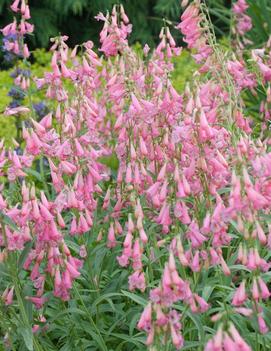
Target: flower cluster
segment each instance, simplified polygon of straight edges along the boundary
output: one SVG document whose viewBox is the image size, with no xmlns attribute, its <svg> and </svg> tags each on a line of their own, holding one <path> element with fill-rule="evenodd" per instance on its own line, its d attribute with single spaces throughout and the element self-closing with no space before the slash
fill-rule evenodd
<svg viewBox="0 0 271 351">
<path fill-rule="evenodd" d="M 252 21 L 250 17 L 246 14 L 246 11 L 249 7 L 246 1 L 247 0 L 239 0 L 233 4 L 233 12 L 235 16 L 236 22 L 236 32 L 240 37 L 244 36 L 246 32 L 250 31 L 252 28 Z"/>
<path fill-rule="evenodd" d="M 33 32 L 34 26 L 27 21 L 31 18 L 30 13 L 29 5 L 27 4 L 25 0 L 15 0 L 11 6 L 11 10 L 16 14 L 20 15 L 20 22 L 17 22 L 17 19 L 15 17 L 14 21 L 6 26 L 1 30 L 4 37 L 4 50 L 16 56 L 19 56 L 27 59 L 30 55 L 29 50 L 27 45 L 24 41 L 24 37 L 25 35 Z"/>
<path fill-rule="evenodd" d="M 175 28 L 179 29 L 184 36 L 184 40 L 187 44 L 188 48 L 195 49 L 197 54 L 192 54 L 196 62 L 201 64 L 205 63 L 205 68 L 206 70 L 209 64 L 208 59 L 212 53 L 212 48 L 208 42 L 208 35 L 204 26 L 204 20 L 201 13 L 200 8 L 200 1 L 194 1 L 186 8 L 181 17 L 181 23 Z"/>
<path fill-rule="evenodd" d="M 251 330 L 264 336 L 269 330 L 266 303 L 270 296 L 269 279 L 271 238 L 269 223 L 271 204 L 271 162 L 270 137 L 261 130 L 259 136 L 246 116 L 244 92 L 256 94 L 259 83 L 266 91 L 266 101 L 261 102 L 261 110 L 266 124 L 270 118 L 271 94 L 269 84 L 270 58 L 264 49 L 253 50 L 252 57 L 261 74 L 251 73 L 243 57 L 230 54 L 225 58 L 213 44 L 214 39 L 206 27 L 207 21 L 206 9 L 199 0 L 181 3 L 186 7 L 177 28 L 183 33 L 188 49 L 192 49 L 197 63 L 203 64 L 182 93 L 176 91 L 171 81 L 171 72 L 175 69 L 171 59 L 182 53 L 167 26 L 161 29 L 158 46 L 151 52 L 147 44 L 139 55 L 129 46 L 128 39 L 132 26 L 122 6 L 114 6 L 111 14 L 97 16 L 104 24 L 100 37 L 102 57 L 97 54 L 92 40 L 69 49 L 66 35 L 51 39 L 51 70 L 35 81 L 38 89 L 45 92 L 46 97 L 55 108 L 50 113 L 44 104 L 37 104 L 29 107 L 14 105 L 7 110 L 6 115 L 23 113 L 30 117 L 30 107 L 37 111 L 38 119 L 32 115 L 22 129 L 22 150 L 8 148 L 0 142 L 0 173 L 7 183 L 18 184 L 20 191 L 14 200 L 2 185 L 0 195 L 0 258 L 7 266 L 14 252 L 20 252 L 27 248 L 23 264 L 24 275 L 32 282 L 34 294 L 24 297 L 39 309 L 49 303 L 50 293 L 65 301 L 71 299 L 74 280 L 79 277 L 90 248 L 88 237 L 100 243 L 109 255 L 116 257 L 117 270 L 128 274 L 127 285 L 132 294 L 150 296 L 136 326 L 147 334 L 146 344 L 151 350 L 172 345 L 178 350 L 184 346 L 191 319 L 198 327 L 200 319 L 206 324 L 199 341 L 206 351 L 229 350 L 252 350 L 246 337 L 235 321 L 243 318 Z M 29 86 L 27 74 L 18 70 L 14 81 L 21 90 L 11 90 L 10 95 L 22 102 L 22 94 Z M 15 0 L 11 10 L 22 13 L 24 26 L 29 12 L 23 1 Z M 15 285 L 9 284 L 2 294 L 2 300 L 8 306 L 12 305 Z M 245 1 L 238 1 L 234 6 L 234 13 L 244 22 Z M 38 164 L 40 175 L 36 185 L 28 175 Z M 108 159 L 118 159 L 115 168 L 106 163 Z M 71 243 L 81 243 L 77 251 Z M 10 25 L 3 30 L 9 35 Z M 243 23 L 240 30 L 245 31 Z"/>
</svg>

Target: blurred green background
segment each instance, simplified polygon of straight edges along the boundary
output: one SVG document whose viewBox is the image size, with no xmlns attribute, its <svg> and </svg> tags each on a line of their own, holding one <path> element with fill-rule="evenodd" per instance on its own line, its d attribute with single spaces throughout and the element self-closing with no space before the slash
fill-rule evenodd
<svg viewBox="0 0 271 351">
<path fill-rule="evenodd" d="M 154 45 L 163 22 L 164 18 L 171 21 L 176 24 L 179 20 L 181 9 L 180 4 L 180 0 L 125 0 L 121 1 L 117 0 L 30 0 L 29 2 L 31 9 L 32 21 L 35 25 L 35 36 L 33 36 L 31 41 L 32 47 L 47 47 L 51 36 L 57 36 L 59 33 L 66 34 L 70 37 L 70 44 L 73 45 L 90 39 L 96 41 L 98 40 L 98 35 L 102 25 L 93 18 L 101 11 L 104 12 L 111 9 L 114 4 L 121 2 L 124 6 L 127 13 L 133 25 L 133 32 L 131 38 L 132 43 L 138 41 L 143 44 L 147 42 L 150 45 Z M 230 1 L 224 0 L 206 0 L 217 25 L 218 31 L 222 34 L 227 31 L 228 25 L 227 13 L 226 9 L 230 7 Z M 11 0 L 0 0 L 0 27 L 10 22 L 12 18 L 12 13 L 8 8 Z"/>
</svg>

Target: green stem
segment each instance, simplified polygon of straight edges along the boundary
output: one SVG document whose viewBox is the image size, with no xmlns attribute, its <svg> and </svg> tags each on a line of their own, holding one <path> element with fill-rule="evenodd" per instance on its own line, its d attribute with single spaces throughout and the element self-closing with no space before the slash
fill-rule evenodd
<svg viewBox="0 0 271 351">
<path fill-rule="evenodd" d="M 32 330 L 30 321 L 29 321 L 25 308 L 21 294 L 20 289 L 19 280 L 17 274 L 17 264 L 13 264 L 15 259 L 15 256 L 8 255 L 7 264 L 10 276 L 12 277 L 12 281 L 14 286 L 14 289 L 19 308 L 20 312 L 20 315 L 25 326 L 31 330 Z M 43 351 L 43 349 L 40 345 L 34 334 L 33 333 L 33 338 L 34 350 L 37 351 Z M 3 221 L 0 221 L 1 228 L 2 228 L 5 246 L 7 247 L 7 237 L 5 227 Z M 10 260 L 14 258 L 12 261 Z"/>
<path fill-rule="evenodd" d="M 18 302 L 20 313 L 21 314 L 23 323 L 29 328 L 31 329 L 31 325 L 28 318 L 24 305 L 21 295 L 17 277 L 16 274 L 12 274 L 12 276 L 14 287 L 16 297 Z M 36 338 L 34 334 L 33 333 L 33 338 L 34 350 L 39 351 L 43 351 L 43 349 Z"/>
<path fill-rule="evenodd" d="M 46 196 L 47 194 L 48 199 L 50 199 L 50 194 L 48 186 L 46 182 L 45 176 L 44 165 L 44 159 L 42 155 L 39 162 L 40 162 L 40 169 L 42 180 L 43 185 L 45 190 Z"/>
<path fill-rule="evenodd" d="M 102 346 L 102 350 L 105 351 L 107 351 L 108 350 L 106 345 L 100 332 L 100 331 L 94 321 L 91 315 L 82 298 L 75 284 L 74 286 L 74 290 L 83 307 L 90 322 L 93 327 L 98 335 Z"/>
</svg>

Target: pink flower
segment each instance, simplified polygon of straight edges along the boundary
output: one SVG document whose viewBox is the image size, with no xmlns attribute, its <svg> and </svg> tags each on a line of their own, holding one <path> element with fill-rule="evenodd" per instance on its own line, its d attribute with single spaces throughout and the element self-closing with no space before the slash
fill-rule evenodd
<svg viewBox="0 0 271 351">
<path fill-rule="evenodd" d="M 11 8 L 13 12 L 18 12 L 19 11 L 19 7 L 18 7 L 20 0 L 15 0 L 10 7 Z"/>
<path fill-rule="evenodd" d="M 175 328 L 171 323 L 170 327 L 172 342 L 174 346 L 175 346 L 177 350 L 180 350 L 184 345 L 184 340 L 182 336 Z"/>
<path fill-rule="evenodd" d="M 258 60 L 257 63 L 262 74 L 264 78 L 264 79 L 266 82 L 271 81 L 271 68 L 262 62 L 262 60 Z"/>
<path fill-rule="evenodd" d="M 189 229 L 187 233 L 186 234 L 187 237 L 191 242 L 193 248 L 197 248 L 201 246 L 207 239 L 203 234 L 201 234 L 198 226 L 196 222 L 194 221 L 192 221 L 189 226 Z"/>
<path fill-rule="evenodd" d="M 137 325 L 138 328 L 142 330 L 144 330 L 148 332 L 150 329 L 152 321 L 152 306 L 150 302 L 144 309 L 143 313 L 142 313 L 139 321 Z"/>
<path fill-rule="evenodd" d="M 85 245 L 81 245 L 80 248 L 79 253 L 80 257 L 84 258 L 87 257 L 87 251 Z"/>
<path fill-rule="evenodd" d="M 117 244 L 115 237 L 115 231 L 113 225 L 113 223 L 111 223 L 110 226 L 108 233 L 108 236 L 107 247 L 112 248 L 116 246 Z"/>
<path fill-rule="evenodd" d="M 240 285 L 236 291 L 233 297 L 232 304 L 235 306 L 240 306 L 246 301 L 247 297 L 245 289 L 245 281 L 242 281 Z"/>
<path fill-rule="evenodd" d="M 25 298 L 33 303 L 37 309 L 41 309 L 42 308 L 44 304 L 48 299 L 44 297 L 33 297 L 35 296 L 31 297 L 27 296 Z"/>
<path fill-rule="evenodd" d="M 146 288 L 145 277 L 143 272 L 137 271 L 130 275 L 128 279 L 129 283 L 129 290 L 134 291 L 132 290 L 138 289 L 144 292 Z"/>
<path fill-rule="evenodd" d="M 13 287 L 10 289 L 6 288 L 6 289 L 3 294 L 2 297 L 2 298 L 4 301 L 5 305 L 11 305 L 13 302 L 14 287 Z"/>
<path fill-rule="evenodd" d="M 269 330 L 269 329 L 266 324 L 262 315 L 260 313 L 258 316 L 258 323 L 259 329 L 261 334 L 266 334 Z"/>
<path fill-rule="evenodd" d="M 30 109 L 26 107 L 22 106 L 18 106 L 20 107 L 12 108 L 6 108 L 5 113 L 4 111 L 4 115 L 9 116 L 11 115 L 22 114 L 30 112 Z"/>
<path fill-rule="evenodd" d="M 261 298 L 264 299 L 268 299 L 270 297 L 270 293 L 268 288 L 266 284 L 261 277 L 258 278 L 258 282 Z"/>
</svg>

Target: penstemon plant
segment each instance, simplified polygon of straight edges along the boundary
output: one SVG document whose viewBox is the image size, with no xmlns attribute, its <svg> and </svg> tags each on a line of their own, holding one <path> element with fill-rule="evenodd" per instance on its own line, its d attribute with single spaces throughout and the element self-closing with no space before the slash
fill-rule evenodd
<svg viewBox="0 0 271 351">
<path fill-rule="evenodd" d="M 173 59 L 183 52 L 172 36 L 167 20 L 161 30 L 157 48 L 152 52 L 147 44 L 139 51 L 129 46 L 128 39 L 132 27 L 122 5 L 115 5 L 111 13 L 97 15 L 96 20 L 103 22 L 100 38 L 101 46 L 97 52 L 91 40 L 69 49 L 66 35 L 51 39 L 51 71 L 34 80 L 38 90 L 43 92 L 52 110 L 40 119 L 33 113 L 32 90 L 28 92 L 29 106 L 6 107 L 6 115 L 23 116 L 21 140 L 14 141 L 14 149 L 6 147 L 3 140 L 0 145 L 1 192 L 0 196 L 1 330 L 4 350 L 169 350 L 241 351 L 270 350 L 270 261 L 271 237 L 270 210 L 271 198 L 270 107 L 271 99 L 270 82 L 271 78 L 270 41 L 264 47 L 250 50 L 245 35 L 253 26 L 247 13 L 248 5 L 245 0 L 239 0 L 233 4 L 232 50 L 217 44 L 207 6 L 204 1 L 182 1 L 183 13 L 177 27 L 199 67 L 183 92 L 177 92 L 171 79 L 174 68 Z M 24 34 L 32 31 L 29 7 L 25 0 L 15 0 L 10 9 L 21 17 L 21 23 L 15 21 L 2 30 L 4 36 L 14 35 L 7 50 L 26 59 L 30 54 L 23 39 Z M 258 124 L 247 116 L 251 110 L 251 95 L 255 101 Z M 15 81 L 26 91 L 31 84 L 20 74 Z"/>
</svg>

